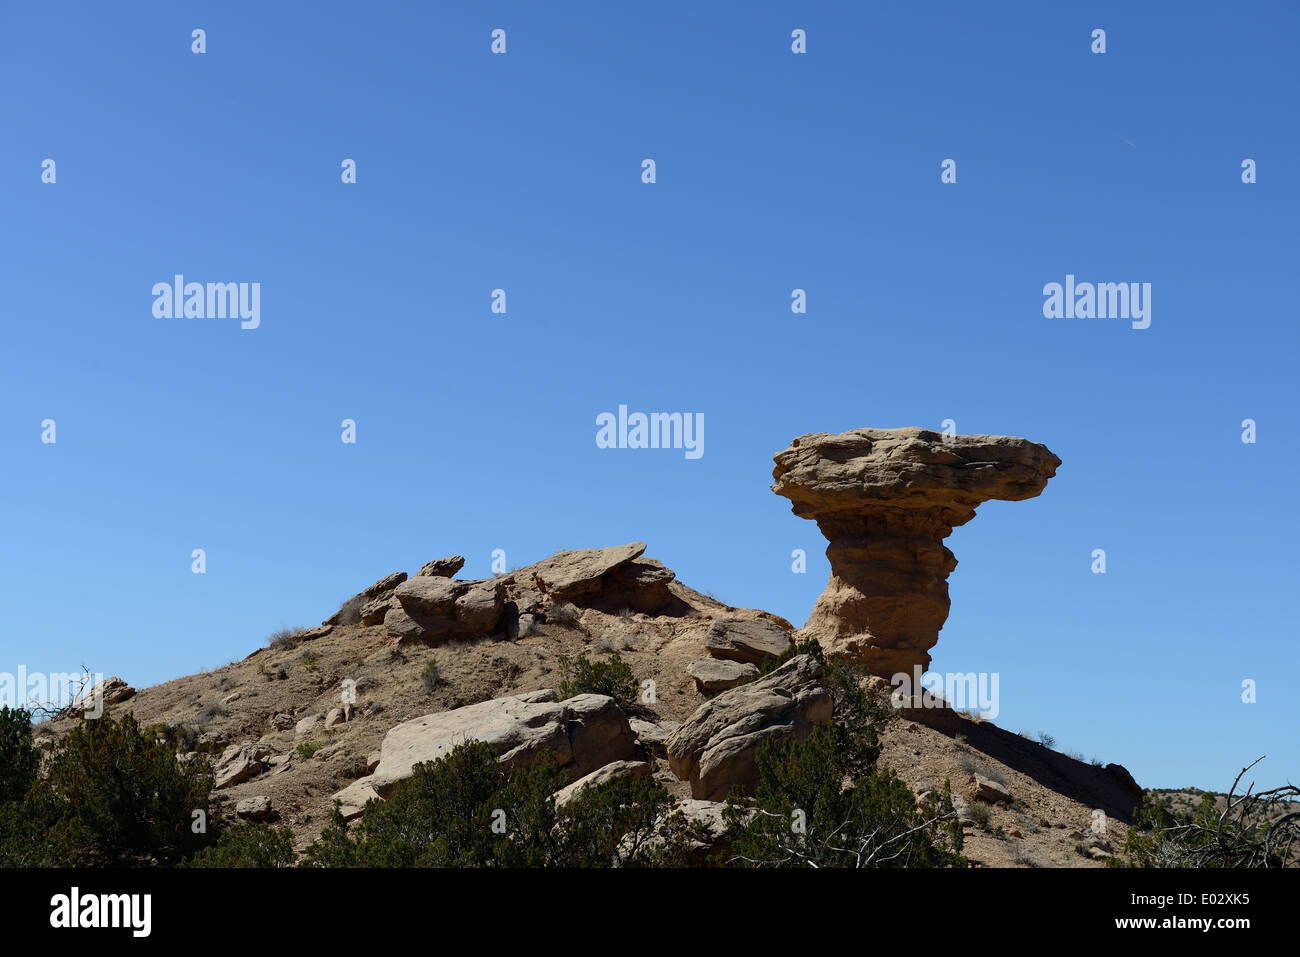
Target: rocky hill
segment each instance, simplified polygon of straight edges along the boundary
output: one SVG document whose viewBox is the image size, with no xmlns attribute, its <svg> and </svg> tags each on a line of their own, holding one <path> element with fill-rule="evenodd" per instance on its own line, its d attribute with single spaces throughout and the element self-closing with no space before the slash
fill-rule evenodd
<svg viewBox="0 0 1300 957">
<path fill-rule="evenodd" d="M 775 490 L 793 500 L 797 513 L 817 520 L 831 543 L 832 580 L 803 633 L 773 613 L 728 606 L 685 585 L 640 543 L 562 552 L 489 580 L 457 579 L 464 560 L 456 555 L 380 578 L 315 627 L 285 631 L 228 666 L 134 691 L 118 678 L 105 685 L 110 713 L 132 712 L 142 725 L 170 724 L 193 751 L 210 755 L 228 814 L 285 824 L 303 848 L 327 825 L 336 799 L 349 817 L 383 796 L 419 762 L 437 758 L 468 737 L 490 742 L 503 762 L 525 763 L 543 747 L 556 751 L 577 786 L 617 774 L 654 774 L 697 821 L 717 822 L 725 794 L 752 779 L 754 748 L 764 739 L 802 736 L 831 715 L 815 660 L 800 654 L 763 677 L 758 666 L 803 637 L 817 637 L 836 656 L 867 665 L 880 692 L 890 692 L 886 677 L 897 665 L 925 664 L 947 611 L 946 577 L 956 562 L 941 540 L 986 498 L 1027 498 L 1040 492 L 1060 462 L 1045 448 L 1017 439 L 981 436 L 946 437 L 916 429 L 804 436 L 777 457 Z M 885 734 L 880 764 L 896 771 L 919 795 L 950 782 L 965 829 L 965 854 L 979 866 L 1096 867 L 1119 848 L 1141 791 L 1122 766 L 1088 764 L 931 699 L 906 698 Z M 608 696 L 589 694 L 557 700 L 566 657 L 602 660 L 617 652 L 639 683 L 636 702 L 620 709 Z M 75 723 L 69 716 L 39 726 L 38 741 L 50 742 Z"/>
</svg>

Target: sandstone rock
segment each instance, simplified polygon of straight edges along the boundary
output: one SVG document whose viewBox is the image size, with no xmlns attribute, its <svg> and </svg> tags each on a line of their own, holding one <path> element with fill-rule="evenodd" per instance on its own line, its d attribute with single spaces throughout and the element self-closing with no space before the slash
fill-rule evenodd
<svg viewBox="0 0 1300 957">
<path fill-rule="evenodd" d="M 309 641 L 328 636 L 333 630 L 333 625 L 323 624 L 316 627 L 300 629 L 295 633 L 295 637 L 300 641 Z"/>
<path fill-rule="evenodd" d="M 603 577 L 597 598 L 599 607 L 604 610 L 616 613 L 624 609 L 651 615 L 661 612 L 673 603 L 674 597 L 668 586 L 675 578 L 675 573 L 654 559 L 642 557 L 619 566 Z"/>
<path fill-rule="evenodd" d="M 381 758 L 381 752 L 375 751 L 369 754 L 367 758 L 367 773 L 373 773 L 379 765 Z"/>
<path fill-rule="evenodd" d="M 602 578 L 620 566 L 640 557 L 646 548 L 645 543 L 633 543 L 626 545 L 606 548 L 565 551 L 527 568 L 536 587 L 554 602 L 571 601 L 596 594 L 601 590 Z"/>
<path fill-rule="evenodd" d="M 292 716 L 284 713 L 276 713 L 271 720 L 271 724 L 279 730 L 288 730 L 295 727 L 295 721 Z"/>
<path fill-rule="evenodd" d="M 831 577 L 801 634 L 817 638 L 828 655 L 866 664 L 873 673 L 887 676 L 929 666 L 930 654 L 949 611 L 947 577 L 957 564 L 953 553 L 942 544 L 954 528 L 973 519 L 977 505 L 990 499 L 1021 500 L 1040 495 L 1061 461 L 1044 446 L 1018 438 L 982 435 L 948 436 L 917 428 L 887 430 L 866 428 L 835 435 L 820 433 L 801 436 L 775 457 L 773 491 L 791 500 L 795 515 L 815 520 L 828 542 Z"/>
<path fill-rule="evenodd" d="M 266 796 L 255 796 L 238 801 L 235 807 L 235 813 L 238 818 L 256 821 L 264 821 L 272 816 L 272 807 L 270 798 Z"/>
<path fill-rule="evenodd" d="M 340 804 L 340 809 L 344 820 L 352 820 L 358 817 L 363 813 L 365 805 L 371 800 L 381 799 L 371 786 L 367 777 L 355 781 L 347 787 L 333 795 L 333 800 L 337 800 Z"/>
<path fill-rule="evenodd" d="M 1004 785 L 978 774 L 973 774 L 968 789 L 968 794 L 971 799 L 981 801 L 990 804 L 1011 804 L 1013 799 L 1011 793 Z"/>
<path fill-rule="evenodd" d="M 417 572 L 415 577 L 434 577 L 453 578 L 463 567 L 466 560 L 463 556 L 456 555 L 428 562 Z"/>
<path fill-rule="evenodd" d="M 756 780 L 754 753 L 762 742 L 774 739 L 804 740 L 814 726 L 831 721 L 831 698 L 821 683 L 821 665 L 809 655 L 797 655 L 765 677 L 725 692 L 701 705 L 667 740 L 668 764 L 680 780 L 689 780 L 693 797 L 709 800 L 723 800 L 733 788 L 748 789 Z"/>
<path fill-rule="evenodd" d="M 745 680 L 758 677 L 759 673 L 758 667 L 751 663 L 711 658 L 704 658 L 692 662 L 687 669 L 688 673 L 695 681 L 698 690 L 704 694 L 711 694 L 730 689 Z"/>
<path fill-rule="evenodd" d="M 573 782 L 555 793 L 555 805 L 558 809 L 576 798 L 584 788 L 601 784 L 619 777 L 641 778 L 651 774 L 654 768 L 648 761 L 622 760 L 605 765 Z"/>
<path fill-rule="evenodd" d="M 371 777 L 364 779 L 383 797 L 400 781 L 410 776 L 414 764 L 439 759 L 465 740 L 485 741 L 496 751 L 501 762 L 510 767 L 529 765 L 547 747 L 555 753 L 558 764 L 576 779 L 614 761 L 644 759 L 626 716 L 608 696 L 584 694 L 556 703 L 553 691 L 500 698 L 407 721 L 391 729 L 382 740 L 380 763 Z"/>
<path fill-rule="evenodd" d="M 391 595 L 386 595 L 369 600 L 361 606 L 359 613 L 361 624 L 365 626 L 371 626 L 382 622 L 387 612 L 394 601 Z"/>
<path fill-rule="evenodd" d="M 324 729 L 328 731 L 345 723 L 346 719 L 343 709 L 336 707 L 329 710 L 324 721 Z"/>
<path fill-rule="evenodd" d="M 403 642 L 417 641 L 433 643 L 456 637 L 480 637 L 491 633 L 500 622 L 504 604 L 504 584 L 499 580 L 462 581 L 443 577 L 424 576 L 409 579 L 394 590 L 395 602 L 391 603 L 383 621 L 389 634 Z"/>
<path fill-rule="evenodd" d="M 242 696 L 241 692 L 236 691 L 228 695 L 221 699 L 221 705 L 229 705 L 239 700 Z"/>
<path fill-rule="evenodd" d="M 214 770 L 213 789 L 217 790 L 233 786 L 249 779 L 266 770 L 265 758 L 271 754 L 270 748 L 260 745 L 232 745 L 225 749 Z"/>
<path fill-rule="evenodd" d="M 295 727 L 295 733 L 299 736 L 305 736 L 314 732 L 320 720 L 320 715 L 312 714 L 298 721 Z"/>
<path fill-rule="evenodd" d="M 79 693 L 73 703 L 59 712 L 59 717 L 68 717 L 89 712 L 128 700 L 135 695 L 136 690 L 119 677 L 108 677 Z"/>
<path fill-rule="evenodd" d="M 765 619 L 752 620 L 748 619 L 729 618 L 714 622 L 705 638 L 706 651 L 714 658 L 758 664 L 770 657 L 778 657 L 788 649 L 791 643 L 791 635 L 776 623 Z"/>
<path fill-rule="evenodd" d="M 338 625 L 341 621 L 344 609 L 353 604 L 359 604 L 363 608 L 370 600 L 387 598 L 396 587 L 407 579 L 407 574 L 403 572 L 395 572 L 377 581 L 350 599 L 333 615 L 322 623 L 322 627 Z"/>
<path fill-rule="evenodd" d="M 665 719 L 656 723 L 633 717 L 629 719 L 630 727 L 641 745 L 652 754 L 661 757 L 666 757 L 666 742 L 671 733 L 680 727 L 680 722 Z"/>
</svg>

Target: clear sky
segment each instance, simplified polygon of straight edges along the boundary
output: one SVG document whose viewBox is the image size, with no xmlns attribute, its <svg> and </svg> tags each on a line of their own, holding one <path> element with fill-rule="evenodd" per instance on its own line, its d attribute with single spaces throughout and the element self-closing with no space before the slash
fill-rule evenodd
<svg viewBox="0 0 1300 957">
<path fill-rule="evenodd" d="M 98 670 L 143 686 L 245 656 L 282 624 L 314 624 L 379 576 L 452 553 L 468 556 L 464 576 L 487 577 L 494 548 L 514 567 L 558 550 L 639 541 L 693 587 L 803 623 L 829 573 L 820 532 L 769 491 L 773 455 L 803 433 L 907 425 L 1022 436 L 1047 444 L 1065 463 L 1039 499 L 987 505 L 953 536 L 952 611 L 934 653 L 935 669 L 1000 674 L 1000 726 L 1053 733 L 1058 746 L 1126 765 L 1144 785 L 1221 787 L 1261 753 L 1260 781 L 1300 779 L 1296 716 L 1296 312 L 1300 7 L 1292 3 L 750 3 L 8 3 L 0 14 L 0 287 L 4 310 L 0 373 L 0 672 Z M 704 454 L 596 447 L 596 415 L 628 409 L 704 414 Z M 154 317 L 152 287 L 180 272 L 191 282 L 260 282 L 260 323 Z M 1151 283 L 1150 328 L 1115 319 L 1045 319 L 1043 286 L 1081 281 Z M 793 289 L 807 290 L 807 314 L 791 313 Z M 808 551 L 807 574 L 790 571 L 795 548 Z M 193 549 L 206 550 L 207 574 L 191 573 Z M 506 30 L 506 54 L 490 52 L 494 28 Z M 791 52 L 792 30 L 806 30 L 807 53 Z M 206 30 L 206 54 L 191 53 L 193 29 Z M 356 161 L 357 183 L 340 182 L 343 160 Z M 1257 421 L 1257 442 L 1242 443 L 1243 419 Z M 940 182 L 943 160 L 956 161 L 956 183 Z M 341 441 L 343 419 L 356 421 L 356 444 Z M 1243 159 L 1255 160 L 1257 183 L 1242 183 Z M 1095 28 L 1106 30 L 1106 53 L 1091 53 Z M 1241 702 L 1244 680 L 1257 682 L 1257 703 Z"/>
</svg>

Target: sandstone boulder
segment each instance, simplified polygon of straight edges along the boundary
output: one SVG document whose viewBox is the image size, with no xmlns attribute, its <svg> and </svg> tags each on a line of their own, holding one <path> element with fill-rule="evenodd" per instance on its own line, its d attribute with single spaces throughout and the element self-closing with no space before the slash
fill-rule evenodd
<svg viewBox="0 0 1300 957">
<path fill-rule="evenodd" d="M 792 635 L 775 622 L 765 619 L 749 619 L 729 618 L 713 622 L 705 639 L 705 647 L 711 657 L 758 665 L 768 658 L 780 656 L 790 647 Z"/>
<path fill-rule="evenodd" d="M 603 578 L 621 566 L 641 556 L 647 547 L 644 543 L 632 543 L 627 545 L 605 548 L 564 551 L 525 569 L 537 589 L 556 602 L 569 602 L 595 595 L 600 591 Z"/>
<path fill-rule="evenodd" d="M 389 634 L 403 642 L 418 641 L 428 643 L 436 643 L 452 638 L 480 637 L 492 633 L 501 621 L 504 604 L 504 583 L 498 579 L 463 581 L 443 577 L 423 576 L 406 580 L 393 591 L 395 601 L 390 604 L 383 621 Z"/>
<path fill-rule="evenodd" d="M 625 714 L 609 696 L 584 694 L 560 702 L 554 701 L 554 691 L 549 691 L 499 698 L 411 720 L 395 726 L 383 737 L 378 768 L 365 780 L 383 797 L 400 781 L 409 777 L 415 764 L 440 758 L 459 744 L 471 740 L 485 741 L 497 752 L 501 763 L 509 767 L 530 765 L 546 748 L 554 752 L 559 765 L 576 779 L 615 761 L 644 759 Z"/>
<path fill-rule="evenodd" d="M 584 788 L 601 784 L 619 777 L 629 777 L 635 779 L 648 776 L 652 773 L 653 767 L 648 761 L 622 760 L 605 765 L 573 782 L 555 793 L 555 807 L 562 807 L 577 797 Z"/>
<path fill-rule="evenodd" d="M 654 755 L 660 757 L 666 757 L 666 743 L 669 736 L 680 726 L 680 722 L 667 719 L 663 719 L 657 722 L 653 722 L 634 717 L 629 719 L 630 726 L 642 747 Z"/>
<path fill-rule="evenodd" d="M 819 433 L 801 436 L 775 457 L 773 491 L 791 500 L 795 515 L 815 520 L 828 543 L 831 577 L 801 634 L 817 638 L 828 655 L 865 664 L 873 673 L 886 676 L 929 666 L 930 653 L 949 611 L 947 577 L 957 565 L 954 554 L 942 544 L 954 528 L 973 519 L 977 505 L 991 499 L 1018 501 L 1040 495 L 1061 461 L 1044 446 L 1019 438 L 982 435 L 946 436 L 919 428 L 889 429 L 864 428 L 836 435 Z"/>
<path fill-rule="evenodd" d="M 463 567 L 466 560 L 463 556 L 456 555 L 428 562 L 417 572 L 415 577 L 432 577 L 453 578 Z"/>
<path fill-rule="evenodd" d="M 377 581 L 351 598 L 333 615 L 322 623 L 322 627 L 340 625 L 345 609 L 350 606 L 363 607 L 370 601 L 388 597 L 396 587 L 407 579 L 407 572 L 395 572 Z"/>
<path fill-rule="evenodd" d="M 968 794 L 971 799 L 981 801 L 990 804 L 1011 804 L 1013 799 L 1011 794 L 1007 787 L 994 780 L 975 773 L 971 778 L 968 789 Z"/>
<path fill-rule="evenodd" d="M 767 676 L 725 692 L 701 705 L 667 740 L 668 764 L 680 780 L 689 780 L 693 797 L 713 801 L 724 800 L 733 788 L 749 789 L 756 781 L 755 751 L 762 742 L 775 739 L 804 740 L 815 725 L 826 724 L 831 720 L 831 698 L 821 683 L 822 666 L 809 655 L 797 655 Z"/>
<path fill-rule="evenodd" d="M 687 673 L 694 679 L 697 689 L 703 694 L 713 694 L 730 689 L 743 681 L 758 677 L 760 669 L 752 663 L 712 658 L 703 658 L 693 662 L 688 666 Z"/>
<path fill-rule="evenodd" d="M 255 821 L 264 821 L 272 817 L 272 806 L 269 796 L 255 796 L 238 801 L 235 807 L 235 814 L 238 818 Z"/>
<path fill-rule="evenodd" d="M 270 749 L 261 745 L 232 745 L 226 748 L 213 770 L 213 789 L 218 790 L 236 785 L 252 778 L 266 769 L 266 759 L 271 753 Z"/>
</svg>

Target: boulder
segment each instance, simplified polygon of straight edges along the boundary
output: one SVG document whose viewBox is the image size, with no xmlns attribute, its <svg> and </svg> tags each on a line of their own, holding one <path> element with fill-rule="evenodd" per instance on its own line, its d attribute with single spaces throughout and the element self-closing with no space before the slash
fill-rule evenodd
<svg viewBox="0 0 1300 957">
<path fill-rule="evenodd" d="M 822 666 L 809 655 L 797 655 L 765 677 L 722 693 L 701 705 L 667 740 L 668 764 L 679 779 L 690 781 L 692 797 L 713 801 L 724 800 L 733 789 L 747 790 L 756 782 L 755 750 L 767 740 L 804 740 L 815 726 L 828 723 L 831 718 L 831 698 L 821 682 Z"/>
<path fill-rule="evenodd" d="M 555 793 L 555 804 L 557 808 L 564 806 L 577 797 L 584 788 L 601 784 L 619 777 L 629 777 L 635 779 L 648 776 L 653 772 L 653 765 L 647 761 L 623 760 L 605 765 L 573 782 Z"/>
<path fill-rule="evenodd" d="M 263 821 L 269 819 L 272 815 L 272 805 L 269 797 L 260 795 L 240 800 L 235 807 L 235 814 L 238 818 L 255 821 Z"/>
<path fill-rule="evenodd" d="M 136 690 L 119 677 L 110 677 L 100 681 L 78 694 L 73 703 L 59 712 L 59 717 L 70 717 L 78 713 L 90 712 L 128 700 L 136 694 Z"/>
<path fill-rule="evenodd" d="M 423 576 L 407 580 L 394 590 L 395 601 L 390 604 L 383 621 L 390 635 L 404 642 L 436 643 L 451 638 L 481 637 L 493 633 L 501 619 L 504 605 L 504 583 L 497 579 L 463 581 L 441 577 Z"/>
<path fill-rule="evenodd" d="M 1011 804 L 1013 800 L 1011 793 L 1004 785 L 978 774 L 973 774 L 968 789 L 968 794 L 971 799 L 981 801 L 990 804 Z"/>
<path fill-rule="evenodd" d="M 775 622 L 765 619 L 726 618 L 714 622 L 705 638 L 705 646 L 710 657 L 758 665 L 768 658 L 780 656 L 790 647 L 792 635 Z"/>
<path fill-rule="evenodd" d="M 324 722 L 324 729 L 328 731 L 336 727 L 345 723 L 347 719 L 344 710 L 339 707 L 329 709 Z"/>
<path fill-rule="evenodd" d="M 666 743 L 669 736 L 680 726 L 680 722 L 664 719 L 657 722 L 652 722 L 633 717 L 628 721 L 641 746 L 654 755 L 660 757 L 666 757 Z"/>
<path fill-rule="evenodd" d="M 334 625 L 323 624 L 322 625 L 310 628 L 303 628 L 295 632 L 294 637 L 299 641 L 309 641 L 328 636 L 333 630 Z"/>
<path fill-rule="evenodd" d="M 415 577 L 430 577 L 453 578 L 463 567 L 466 560 L 463 556 L 456 555 L 428 562 L 417 572 Z"/>
<path fill-rule="evenodd" d="M 695 681 L 698 690 L 703 694 L 714 694 L 734 687 L 742 682 L 759 676 L 759 668 L 752 663 L 712 658 L 703 658 L 692 662 L 688 667 L 687 672 Z"/>
<path fill-rule="evenodd" d="M 251 745 L 232 745 L 226 748 L 213 770 L 213 789 L 218 790 L 236 785 L 252 778 L 266 769 L 266 758 L 271 754 L 271 750 L 265 746 L 253 744 Z"/>
<path fill-rule="evenodd" d="M 875 674 L 884 676 L 928 669 L 930 653 L 950 608 L 947 579 L 957 563 L 954 554 L 942 544 L 954 528 L 973 519 L 977 505 L 991 499 L 1016 501 L 1039 496 L 1061 462 L 1047 447 L 1015 437 L 979 435 L 945 435 L 918 428 L 890 429 L 862 428 L 836 435 L 819 433 L 801 436 L 775 457 L 772 491 L 791 500 L 794 514 L 815 521 L 828 542 L 831 577 L 800 635 L 817 638 L 827 655 L 864 664 Z"/>
<path fill-rule="evenodd" d="M 361 778 L 342 790 L 333 795 L 332 801 L 338 801 L 343 818 L 349 821 L 361 816 L 367 803 L 372 800 L 379 800 L 379 796 L 370 785 L 368 778 Z"/>
<path fill-rule="evenodd" d="M 294 728 L 296 723 L 293 717 L 284 713 L 276 713 L 271 720 L 271 724 L 279 730 L 288 730 Z"/>
<path fill-rule="evenodd" d="M 591 694 L 579 695 L 561 702 L 554 701 L 554 691 L 547 691 L 495 699 L 407 721 L 389 730 L 382 742 L 378 767 L 367 780 L 377 793 L 385 797 L 398 782 L 410 776 L 415 764 L 440 758 L 467 740 L 485 741 L 496 751 L 502 764 L 511 767 L 530 765 L 546 748 L 554 751 L 558 764 L 576 779 L 615 761 L 644 759 L 625 714 L 610 697 Z"/>
<path fill-rule="evenodd" d="M 627 545 L 604 548 L 563 551 L 524 570 L 531 578 L 536 588 L 555 602 L 570 602 L 597 594 L 601 589 L 603 578 L 620 566 L 640 557 L 646 549 L 645 543 L 631 543 Z"/>
<path fill-rule="evenodd" d="M 304 736 L 312 734 L 320 720 L 320 715 L 312 714 L 298 721 L 295 727 L 295 734 L 299 736 Z"/>
<path fill-rule="evenodd" d="M 396 572 L 382 578 L 355 595 L 341 606 L 336 613 L 322 623 L 322 627 L 338 625 L 341 621 L 344 609 L 351 605 L 363 607 L 372 600 L 385 598 L 390 595 L 396 587 L 407 579 L 407 572 Z"/>
<path fill-rule="evenodd" d="M 394 601 L 391 594 L 367 600 L 361 607 L 359 612 L 361 624 L 365 626 L 370 626 L 381 623 Z"/>
</svg>

